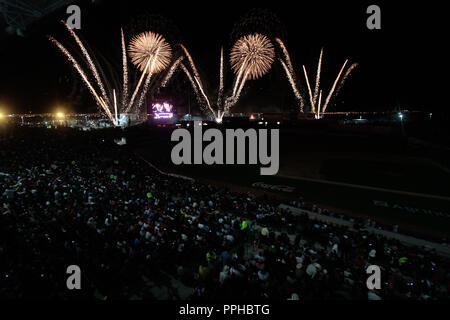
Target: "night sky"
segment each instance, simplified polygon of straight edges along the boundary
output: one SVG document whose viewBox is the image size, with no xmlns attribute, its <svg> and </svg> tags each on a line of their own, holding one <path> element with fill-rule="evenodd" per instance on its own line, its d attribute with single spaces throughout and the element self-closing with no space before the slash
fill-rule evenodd
<svg viewBox="0 0 450 320">
<path fill-rule="evenodd" d="M 290 53 L 299 78 L 303 78 L 301 66 L 305 64 L 311 77 L 315 71 L 321 46 L 325 46 L 322 70 L 322 86 L 328 91 L 342 64 L 347 58 L 360 64 L 347 81 L 334 106 L 330 106 L 328 111 L 363 111 L 404 109 L 434 111 L 448 108 L 444 83 L 447 65 L 445 21 L 443 7 L 428 1 L 426 6 L 407 1 L 374 2 L 328 1 L 290 1 L 280 0 L 264 3 L 260 1 L 211 1 L 206 4 L 195 1 L 121 1 L 76 1 L 82 12 L 82 29 L 77 31 L 93 50 L 105 56 L 112 64 L 117 63 L 120 73 L 120 27 L 129 25 L 133 18 L 144 12 L 161 15 L 175 23 L 174 29 L 178 29 L 180 41 L 188 47 L 208 87 L 208 92 L 214 93 L 218 84 L 218 64 L 221 44 L 229 52 L 231 41 L 230 35 L 239 19 L 253 8 L 265 8 L 278 17 L 286 31 L 283 37 Z M 68 17 L 64 7 L 29 27 L 24 37 L 12 36 L 0 30 L 1 75 L 0 80 L 0 107 L 10 112 L 51 112 L 60 104 L 70 111 L 87 112 L 95 111 L 95 105 L 87 90 L 82 91 L 83 103 L 72 103 L 68 97 L 79 90 L 80 84 L 69 64 L 58 50 L 46 39 L 46 35 L 52 35 L 66 45 L 74 43 L 60 22 Z M 280 66 L 277 62 L 269 74 L 261 80 L 249 82 L 244 96 L 235 110 L 287 110 L 296 104 L 294 96 Z M 381 8 L 382 30 L 367 30 L 366 25 L 366 7 L 371 4 L 378 4 Z M 193 90 L 186 83 L 184 95 Z M 229 68 L 226 79 L 232 79 Z M 183 79 L 180 74 L 174 80 Z"/>
</svg>

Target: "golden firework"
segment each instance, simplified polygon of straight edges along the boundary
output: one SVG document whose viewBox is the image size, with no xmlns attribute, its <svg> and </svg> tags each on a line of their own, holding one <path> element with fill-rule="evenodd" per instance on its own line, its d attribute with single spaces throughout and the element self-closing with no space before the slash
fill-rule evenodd
<svg viewBox="0 0 450 320">
<path fill-rule="evenodd" d="M 255 34 L 247 35 L 241 38 L 236 42 L 231 51 L 230 60 L 231 66 L 234 72 L 239 76 L 243 74 L 250 80 L 259 78 L 266 74 L 269 71 L 274 60 L 275 54 L 274 48 L 270 40 L 265 36 L 256 32 Z"/>
<path fill-rule="evenodd" d="M 132 62 L 139 70 L 145 73 L 157 73 L 165 69 L 171 62 L 172 51 L 170 46 L 166 41 L 164 37 L 158 34 L 148 31 L 149 32 L 144 32 L 134 37 L 130 42 L 128 51 Z"/>
</svg>

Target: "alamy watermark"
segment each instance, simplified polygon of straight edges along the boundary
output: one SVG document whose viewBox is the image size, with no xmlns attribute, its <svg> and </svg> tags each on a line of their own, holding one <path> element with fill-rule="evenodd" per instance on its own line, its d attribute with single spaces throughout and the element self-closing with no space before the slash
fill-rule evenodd
<svg viewBox="0 0 450 320">
<path fill-rule="evenodd" d="M 371 274 L 367 279 L 366 284 L 368 289 L 371 290 L 377 289 L 381 289 L 381 270 L 379 266 L 375 265 L 369 265 L 366 271 L 367 274 Z"/>
<path fill-rule="evenodd" d="M 71 5 L 67 7 L 66 13 L 71 15 L 67 18 L 66 22 L 68 26 L 72 29 L 81 29 L 81 10 L 79 6 L 77 5 Z"/>
<path fill-rule="evenodd" d="M 366 25 L 369 30 L 379 29 L 377 30 L 381 29 L 381 10 L 379 6 L 377 5 L 371 5 L 367 7 L 366 13 L 371 15 L 367 18 Z"/>
<path fill-rule="evenodd" d="M 175 165 L 186 164 L 205 164 L 209 165 L 216 164 L 222 165 L 245 164 L 258 164 L 258 160 L 261 165 L 266 166 L 260 168 L 260 175 L 274 175 L 278 172 L 279 166 L 279 129 L 257 129 L 250 128 L 245 131 L 242 129 L 225 129 L 225 137 L 220 129 L 210 128 L 203 133 L 203 126 L 201 121 L 194 121 L 194 136 L 192 140 L 191 133 L 187 129 L 179 128 L 173 131 L 171 137 L 171 141 L 179 142 L 173 147 L 171 154 L 172 161 Z M 269 145 L 268 140 L 269 132 L 270 130 L 270 154 L 268 153 Z M 203 148 L 203 142 L 210 142 Z M 236 141 L 237 151 L 235 157 L 235 143 Z M 246 163 L 247 153 L 248 155 L 248 163 Z M 192 150 L 193 152 L 193 162 L 192 159 Z M 246 149 L 248 144 L 248 153 Z M 225 150 L 224 147 L 224 139 L 225 141 Z"/>
<path fill-rule="evenodd" d="M 81 270 L 79 266 L 75 265 L 71 265 L 67 267 L 66 272 L 66 273 L 71 275 L 67 278 L 66 285 L 69 290 L 71 290 L 75 289 L 80 290 L 81 288 Z"/>
</svg>

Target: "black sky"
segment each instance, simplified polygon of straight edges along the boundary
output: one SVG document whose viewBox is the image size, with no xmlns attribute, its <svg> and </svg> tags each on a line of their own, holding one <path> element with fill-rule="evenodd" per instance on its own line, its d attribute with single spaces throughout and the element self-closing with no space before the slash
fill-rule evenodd
<svg viewBox="0 0 450 320">
<path fill-rule="evenodd" d="M 174 21 L 181 32 L 181 39 L 189 49 L 213 90 L 217 83 L 219 51 L 221 45 L 229 46 L 229 37 L 234 25 L 251 8 L 267 8 L 279 17 L 287 31 L 285 40 L 299 75 L 303 63 L 311 73 L 316 68 L 318 56 L 321 46 L 325 47 L 322 83 L 327 91 L 346 57 L 360 64 L 346 84 L 334 110 L 390 110 L 398 108 L 435 111 L 447 108 L 443 79 L 447 68 L 447 41 L 443 6 L 429 2 L 418 4 L 408 1 L 372 2 L 332 1 L 291 1 L 279 0 L 270 2 L 252 1 L 210 1 L 206 3 L 194 1 L 140 1 L 122 1 L 75 1 L 82 9 L 82 28 L 78 33 L 94 48 L 110 59 L 120 61 L 119 33 L 121 25 L 127 25 L 133 17 L 143 12 L 160 14 Z M 70 105 L 67 99 L 75 80 L 70 66 L 45 37 L 48 33 L 67 44 L 72 42 L 59 21 L 68 16 L 62 8 L 29 28 L 25 37 L 10 36 L 3 32 L 0 37 L 1 76 L 0 81 L 0 108 L 7 108 L 9 112 L 22 112 L 30 110 L 37 112 L 52 111 L 57 104 Z M 251 104 L 254 109 L 264 102 L 283 105 L 295 102 L 288 83 L 276 65 L 267 79 L 250 83 L 247 95 L 242 101 L 241 108 Z M 381 8 L 382 30 L 367 30 L 366 25 L 366 7 L 371 4 L 378 4 Z M 76 106 L 74 111 L 93 111 L 88 107 Z M 85 90 L 87 104 L 94 105 Z"/>
</svg>

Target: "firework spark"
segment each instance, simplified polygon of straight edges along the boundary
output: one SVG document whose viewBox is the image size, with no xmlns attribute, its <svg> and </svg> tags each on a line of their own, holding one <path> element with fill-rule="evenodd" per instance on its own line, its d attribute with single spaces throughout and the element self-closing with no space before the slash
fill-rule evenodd
<svg viewBox="0 0 450 320">
<path fill-rule="evenodd" d="M 180 57 L 176 59 L 174 63 L 172 64 L 164 78 L 161 83 L 161 87 L 166 87 L 168 83 L 172 77 L 174 73 L 180 65 L 180 64 L 184 58 L 185 57 L 181 56 Z"/>
<path fill-rule="evenodd" d="M 143 97 L 146 93 L 153 74 L 160 72 L 166 68 L 170 63 L 172 55 L 172 51 L 170 45 L 166 42 L 165 38 L 158 34 L 148 31 L 149 32 L 144 32 L 134 37 L 130 42 L 129 49 L 129 53 L 132 62 L 142 73 L 134 92 L 130 100 L 125 112 L 128 112 L 133 106 L 134 101 L 137 95 L 146 74 L 147 74 L 147 78 L 145 81 L 144 86 L 139 103 L 142 103 Z"/>
<path fill-rule="evenodd" d="M 296 87 L 295 80 L 293 77 L 293 75 L 289 70 L 289 68 L 285 61 L 284 61 L 281 59 L 279 59 L 280 62 L 287 75 L 289 82 L 297 99 L 300 99 L 300 95 Z"/>
<path fill-rule="evenodd" d="M 204 111 L 205 110 L 210 111 L 215 118 L 215 114 L 214 111 L 211 106 L 209 99 L 199 81 L 193 77 L 187 68 L 183 63 L 181 63 L 181 67 L 184 72 L 188 78 L 193 88 L 197 98 L 197 100 Z"/>
<path fill-rule="evenodd" d="M 320 83 L 321 69 L 323 53 L 323 48 L 321 48 L 318 64 L 316 75 L 316 80 L 314 93 L 313 104 L 315 105 L 317 101 L 317 95 L 318 97 Z"/>
<path fill-rule="evenodd" d="M 131 58 L 131 62 L 143 73 L 157 73 L 165 69 L 171 62 L 172 51 L 170 45 L 166 42 L 165 38 L 158 34 L 148 31 L 149 32 L 144 32 L 132 38 L 130 42 L 128 51 Z"/>
<path fill-rule="evenodd" d="M 202 87 L 203 85 L 201 79 L 195 64 L 189 52 L 186 47 L 182 44 L 179 44 L 187 58 L 188 58 L 189 63 L 193 72 L 195 79 L 199 82 Z"/>
<path fill-rule="evenodd" d="M 188 59 L 189 65 L 192 70 L 192 75 L 188 68 L 182 63 L 181 65 L 183 70 L 187 76 L 192 86 L 197 97 L 197 100 L 200 104 L 203 109 L 211 113 L 214 118 L 216 118 L 215 113 L 211 105 L 210 100 L 206 93 L 202 82 L 196 66 L 189 52 L 183 44 L 179 44 Z"/>
<path fill-rule="evenodd" d="M 122 27 L 121 30 L 121 36 L 122 54 L 123 74 L 123 92 L 122 101 L 127 101 L 128 97 L 128 68 L 127 55 L 125 41 L 124 33 Z"/>
<path fill-rule="evenodd" d="M 272 42 L 264 35 L 257 33 L 254 34 L 246 35 L 236 41 L 230 53 L 230 61 L 231 67 L 236 76 L 233 88 L 232 95 L 225 100 L 223 113 L 221 113 L 221 117 L 228 114 L 230 110 L 237 102 L 247 80 L 252 80 L 257 79 L 268 73 L 273 63 L 275 56 L 275 51 Z"/>
<path fill-rule="evenodd" d="M 122 59 L 123 67 L 122 101 L 119 104 L 116 94 L 116 89 L 110 90 L 109 95 L 106 91 L 104 81 L 100 76 L 98 70 L 102 71 L 100 65 L 96 65 L 93 58 L 89 54 L 84 45 L 74 31 L 67 27 L 66 23 L 63 22 L 68 29 L 70 33 L 77 43 L 87 63 L 88 71 L 94 76 L 95 82 L 93 84 L 89 79 L 88 75 L 83 69 L 80 64 L 64 46 L 53 37 L 49 36 L 50 41 L 55 44 L 71 63 L 80 76 L 92 95 L 97 104 L 114 124 L 118 126 L 118 103 L 126 114 L 133 105 L 136 96 L 141 86 L 144 77 L 147 73 L 143 72 L 141 78 L 134 92 L 131 100 L 127 100 L 128 96 L 129 83 L 128 76 L 127 58 L 124 33 L 121 28 Z M 161 53 L 156 49 L 155 56 L 159 59 L 149 59 L 147 68 L 153 72 L 148 73 L 138 104 L 133 106 L 137 108 L 141 105 L 147 91 L 150 81 L 151 76 L 154 72 L 158 72 L 162 70 L 157 68 L 165 68 L 167 58 L 170 60 L 170 56 L 167 57 L 167 48 L 164 44 L 162 49 L 166 50 L 164 57 L 160 61 Z M 98 92 L 94 85 L 94 84 L 101 90 Z M 156 39 L 164 39 L 157 35 Z M 109 88 L 109 82 L 106 82 Z"/>
<path fill-rule="evenodd" d="M 285 45 L 284 44 L 281 39 L 277 38 L 275 38 L 275 40 L 278 44 L 282 50 L 284 57 L 286 66 L 288 67 L 287 69 L 288 71 L 291 75 L 292 76 L 294 75 L 294 71 L 290 57 L 290 56 Z M 280 61 L 284 61 L 282 60 L 280 59 Z"/>
<path fill-rule="evenodd" d="M 311 106 L 311 112 L 314 113 L 316 118 L 319 118 L 321 113 L 325 112 L 331 99 L 339 93 L 346 79 L 354 68 L 359 64 L 353 63 L 341 79 L 341 76 L 347 64 L 348 60 L 346 60 L 339 73 L 325 101 L 322 106 L 322 99 L 325 93 L 320 88 L 322 66 L 323 54 L 323 49 L 322 47 L 319 56 L 315 81 L 314 90 L 312 90 L 310 80 L 306 71 L 306 68 L 303 64 L 303 71 L 308 91 L 309 98 L 309 102 Z M 303 112 L 303 107 L 304 101 L 295 80 L 295 75 L 287 48 L 279 38 L 275 38 L 275 40 L 280 47 L 283 54 L 284 59 L 279 59 L 282 66 L 291 85 L 293 91 L 296 97 L 300 102 L 300 112 Z"/>
<path fill-rule="evenodd" d="M 307 85 L 309 94 L 310 100 L 312 111 L 313 113 L 317 112 L 315 110 L 315 106 L 312 93 L 308 76 L 306 70 L 305 66 L 303 64 L 303 69 Z"/>
<path fill-rule="evenodd" d="M 277 38 L 275 38 L 276 43 L 277 42 L 281 49 L 284 57 L 284 60 L 280 58 L 279 60 L 286 74 L 288 80 L 290 84 L 295 96 L 299 101 L 300 108 L 300 112 L 303 112 L 304 104 L 304 100 L 297 85 L 294 69 L 291 60 L 289 53 L 285 45 L 281 39 Z"/>
<path fill-rule="evenodd" d="M 354 69 L 360 64 L 356 63 L 353 63 L 347 70 L 339 84 L 336 90 L 336 91 L 335 95 L 337 96 L 342 88 L 343 86 L 345 81 L 353 70 Z"/>
<path fill-rule="evenodd" d="M 117 100 L 115 89 L 113 90 L 114 100 L 114 104 L 115 118 L 115 122 L 118 123 L 118 115 Z"/>
<path fill-rule="evenodd" d="M 79 74 L 93 96 L 96 102 L 102 109 L 113 123 L 115 123 L 115 120 L 108 106 L 105 102 L 103 98 L 99 96 L 95 89 L 89 80 L 86 74 L 75 59 L 65 47 L 53 37 L 49 36 L 50 41 L 56 45 L 72 64 L 73 66 Z"/>
<path fill-rule="evenodd" d="M 321 105 L 322 95 L 322 90 L 320 90 L 318 103 L 317 108 L 316 118 L 319 119 L 320 117 L 321 107 L 320 109 Z"/>
<path fill-rule="evenodd" d="M 198 89 L 197 90 L 197 85 L 189 71 L 183 63 L 180 64 L 182 69 L 185 73 L 193 88 L 196 95 L 198 101 L 202 104 L 203 104 L 203 102 Z"/>
<path fill-rule="evenodd" d="M 73 30 L 68 26 L 66 22 L 62 21 L 62 22 L 66 28 L 75 40 L 79 47 L 83 55 L 87 61 L 92 72 L 101 91 L 103 99 L 107 102 L 109 100 L 106 91 L 95 64 L 92 59 L 82 42 Z"/>
<path fill-rule="evenodd" d="M 224 81 L 223 70 L 224 66 L 223 59 L 223 47 L 221 47 L 220 67 L 219 74 L 219 87 L 217 103 L 218 107 L 221 103 L 224 91 Z M 219 116 L 220 118 L 220 113 Z"/>
<path fill-rule="evenodd" d="M 348 62 L 348 58 L 343 65 L 338 75 L 335 80 L 331 89 L 327 97 L 323 106 L 323 112 L 325 112 L 327 108 L 331 98 L 333 94 L 337 84 L 341 76 L 344 69 Z"/>
<path fill-rule="evenodd" d="M 239 39 L 232 48 L 230 57 L 231 67 L 235 73 L 239 73 L 241 69 L 245 69 L 249 79 L 258 79 L 264 75 L 269 71 L 274 60 L 275 53 L 274 48 L 270 40 L 265 36 L 257 33 L 245 36 Z"/>
<path fill-rule="evenodd" d="M 273 46 L 267 37 L 260 34 L 254 34 L 245 36 L 238 40 L 231 50 L 230 60 L 232 68 L 236 76 L 231 95 L 224 97 L 224 65 L 223 48 L 221 48 L 219 72 L 219 87 L 217 101 L 217 116 L 212 106 L 196 66 L 192 57 L 186 47 L 182 43 L 180 45 L 189 63 L 188 66 L 182 63 L 181 66 L 188 78 L 197 96 L 197 99 L 204 110 L 208 111 L 213 115 L 217 122 L 221 122 L 223 116 L 228 114 L 230 110 L 237 102 L 244 87 L 247 80 L 259 78 L 269 71 L 273 62 L 275 54 Z M 187 69 L 189 65 L 191 70 Z"/>
</svg>

